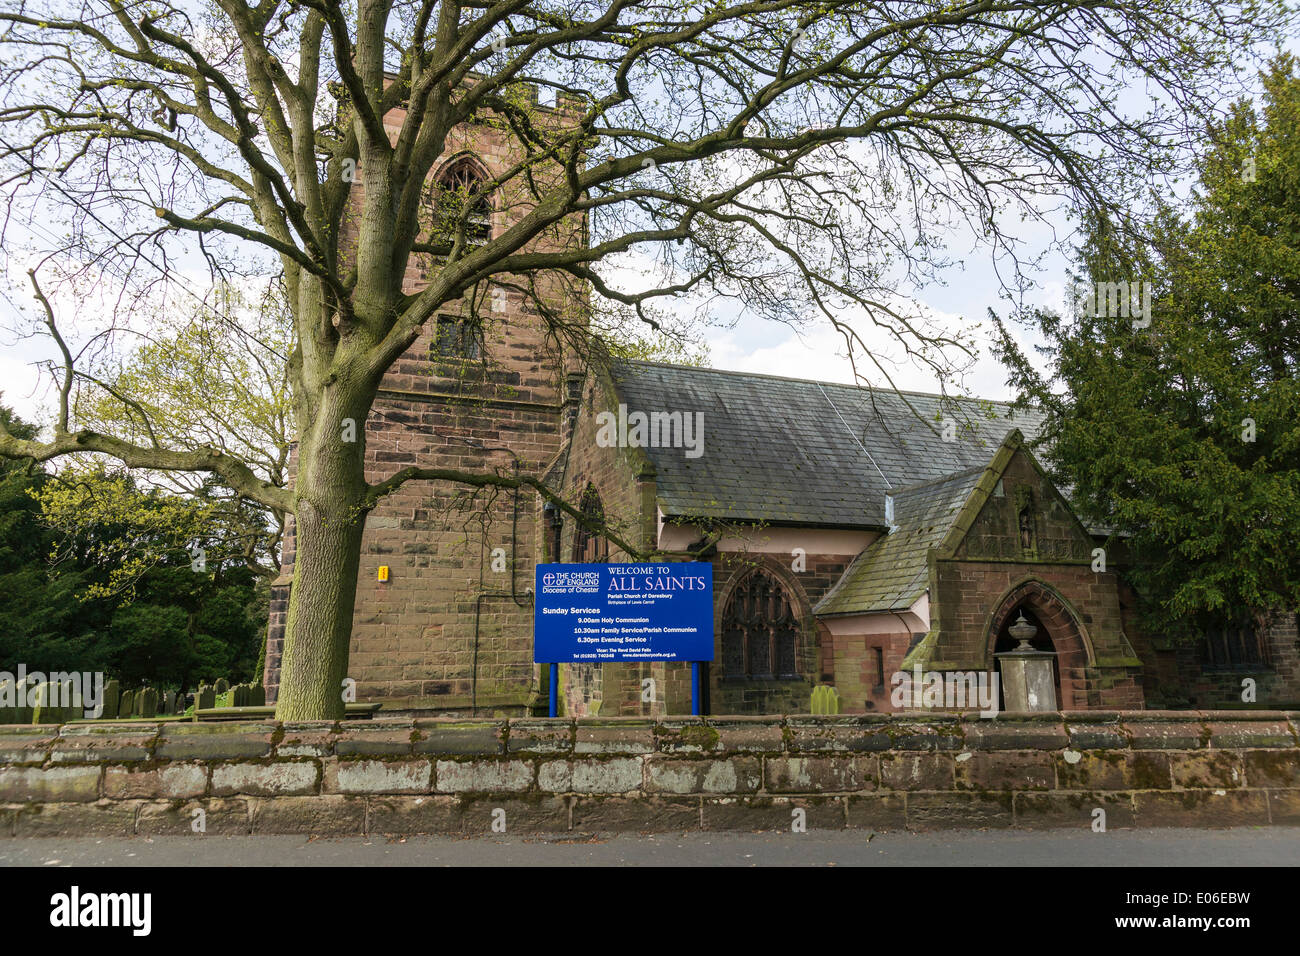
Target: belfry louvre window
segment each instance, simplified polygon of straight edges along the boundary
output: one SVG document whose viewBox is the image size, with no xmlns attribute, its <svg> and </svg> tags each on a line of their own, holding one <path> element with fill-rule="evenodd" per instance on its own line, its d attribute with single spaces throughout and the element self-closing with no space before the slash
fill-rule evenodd
<svg viewBox="0 0 1300 956">
<path fill-rule="evenodd" d="M 796 652 L 798 623 L 784 588 L 770 575 L 761 571 L 754 571 L 732 593 L 722 618 L 722 653 L 723 677 L 735 679 L 798 679 Z"/>
<path fill-rule="evenodd" d="M 438 317 L 436 335 L 431 347 L 435 358 L 446 359 L 478 360 L 482 352 L 480 331 L 476 323 L 463 317 L 444 315 Z"/>
<path fill-rule="evenodd" d="M 573 561 L 577 563 L 602 563 L 608 561 L 609 551 L 608 540 L 602 535 L 585 527 L 584 524 L 599 527 L 603 526 L 605 518 L 603 507 L 600 497 L 594 486 L 589 483 L 581 499 L 580 512 L 586 521 L 578 523 L 575 529 L 573 551 Z"/>
<path fill-rule="evenodd" d="M 1203 658 L 1207 670 L 1244 670 L 1272 666 L 1263 634 L 1247 615 L 1211 627 L 1207 630 L 1203 647 Z"/>
</svg>

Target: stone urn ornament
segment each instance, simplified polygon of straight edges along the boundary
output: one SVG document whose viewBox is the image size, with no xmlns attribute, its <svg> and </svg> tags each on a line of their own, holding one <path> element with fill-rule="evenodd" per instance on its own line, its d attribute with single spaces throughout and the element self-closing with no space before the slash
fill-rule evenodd
<svg viewBox="0 0 1300 956">
<path fill-rule="evenodd" d="M 1037 632 L 1037 627 L 1026 620 L 1022 610 L 1016 621 L 1008 629 L 1009 635 L 1020 643 L 1013 651 L 1017 652 L 1030 651 L 1034 650 L 1030 643 Z"/>
<path fill-rule="evenodd" d="M 994 654 L 1000 665 L 1006 711 L 1016 713 L 1055 711 L 1057 707 L 1054 673 L 1055 652 L 1035 650 L 1030 642 L 1037 634 L 1038 628 L 1027 620 L 1022 610 L 1017 619 L 1008 629 L 1008 634 L 1019 643 L 1013 650 Z"/>
</svg>

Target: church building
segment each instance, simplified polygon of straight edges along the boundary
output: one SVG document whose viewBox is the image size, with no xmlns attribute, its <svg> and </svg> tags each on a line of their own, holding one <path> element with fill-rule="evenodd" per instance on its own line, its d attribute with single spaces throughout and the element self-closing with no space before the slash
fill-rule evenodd
<svg viewBox="0 0 1300 956">
<path fill-rule="evenodd" d="M 1016 646 L 1008 629 L 1022 619 L 1034 628 L 1033 647 L 1052 652 L 1056 698 L 1062 710 L 1229 705 L 1240 700 L 1243 677 L 1256 681 L 1259 703 L 1275 708 L 1300 701 L 1300 646 L 1295 615 L 1208 636 L 1201 647 L 1175 646 L 1137 628 L 1135 595 L 1121 582 L 1122 554 L 1109 554 L 1105 530 L 1085 526 L 1030 449 L 1040 418 L 1003 404 L 702 368 L 596 358 L 553 333 L 556 301 L 569 316 L 585 315 L 585 296 L 564 283 L 499 281 L 448 307 L 389 372 L 365 429 L 368 478 L 374 482 L 410 465 L 538 476 L 607 533 L 589 531 L 532 492 L 473 489 L 447 483 L 409 482 L 370 514 L 363 543 L 349 667 L 359 696 L 396 713 L 545 714 L 548 670 L 532 662 L 532 586 L 536 563 L 625 560 L 612 537 L 657 554 L 655 560 L 701 560 L 714 567 L 714 659 L 703 670 L 703 711 L 715 714 L 807 713 L 814 686 L 832 686 L 845 713 L 890 712 L 899 673 L 997 673 L 997 653 Z M 675 663 L 563 665 L 559 688 L 565 713 L 592 716 L 689 714 L 690 667 Z M 482 191 L 516 156 L 508 127 L 488 122 L 465 124 L 430 180 L 431 207 L 447 194 L 473 197 L 473 224 L 486 241 L 528 208 L 525 201 Z M 292 526 L 273 590 L 265 676 L 269 701 L 275 698 L 293 564 Z M 566 103 L 535 107 L 543 121 L 564 122 Z M 584 222 L 547 242 L 587 242 Z M 417 264 L 406 277 L 410 291 L 425 281 Z"/>
</svg>

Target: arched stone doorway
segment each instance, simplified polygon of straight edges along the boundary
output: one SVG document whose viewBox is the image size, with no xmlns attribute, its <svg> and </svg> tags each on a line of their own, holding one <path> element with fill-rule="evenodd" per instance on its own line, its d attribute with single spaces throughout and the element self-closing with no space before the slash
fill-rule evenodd
<svg viewBox="0 0 1300 956">
<path fill-rule="evenodd" d="M 1001 673 L 1001 660 L 997 655 L 1017 649 L 1020 645 L 1018 640 L 1010 634 L 1010 628 L 1022 619 L 1036 629 L 1036 633 L 1029 644 L 1036 650 L 1052 652 L 1058 656 L 1052 660 L 1055 691 L 1055 699 L 1059 707 L 1064 707 L 1061 682 L 1061 672 L 1059 664 L 1059 653 L 1048 631 L 1038 619 L 1031 606 L 1026 603 L 1022 603 L 1011 610 L 995 637 L 994 644 L 994 652 L 995 668 Z M 1007 708 L 1005 693 L 1005 680 L 999 679 L 999 710 L 1004 712 Z"/>
<path fill-rule="evenodd" d="M 1041 581 L 1029 580 L 1016 585 L 1002 597 L 990 617 L 987 632 L 986 662 L 990 672 L 998 669 L 995 653 L 1014 649 L 1017 644 L 1007 631 L 1021 613 L 1039 630 L 1031 642 L 1034 649 L 1054 651 L 1056 655 L 1055 672 L 1058 705 L 1062 710 L 1086 709 L 1085 670 L 1094 661 L 1091 645 L 1076 612 L 1055 590 Z"/>
</svg>

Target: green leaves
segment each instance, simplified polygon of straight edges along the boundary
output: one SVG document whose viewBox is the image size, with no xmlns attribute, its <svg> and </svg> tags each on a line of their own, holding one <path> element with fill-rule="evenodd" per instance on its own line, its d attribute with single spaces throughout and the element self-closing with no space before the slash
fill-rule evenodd
<svg viewBox="0 0 1300 956">
<path fill-rule="evenodd" d="M 67 468 L 56 480 L 48 481 L 31 493 L 40 505 L 42 521 L 57 535 L 58 541 L 47 558 L 54 563 L 70 558 L 102 572 L 82 593 L 83 600 L 120 596 L 128 600 L 134 596 L 136 582 L 155 565 L 176 560 L 193 545 L 214 551 L 208 560 L 217 565 L 221 540 L 216 536 L 219 502 L 176 497 L 154 490 L 142 492 L 128 475 L 110 473 L 97 464 L 85 469 Z M 228 545 L 223 551 L 227 561 L 232 558 Z"/>
<path fill-rule="evenodd" d="M 1047 456 L 1083 515 L 1126 536 L 1134 561 L 1126 572 L 1145 599 L 1147 623 L 1157 632 L 1186 636 L 1245 611 L 1261 616 L 1300 604 L 1300 373 L 1300 189 L 1300 136 L 1295 135 L 1300 93 L 1293 57 L 1282 56 L 1265 76 L 1262 116 L 1242 102 L 1209 135 L 1197 192 L 1186 212 L 1163 206 L 1143 245 L 1128 243 L 1105 222 L 1094 221 L 1079 263 L 1088 281 L 1150 276 L 1155 288 L 1153 324 L 1143 332 L 1107 317 L 1038 315 L 1033 318 L 1051 342 L 1049 372 L 1043 377 L 1005 339 L 1003 354 L 1025 398 L 1040 400 L 1049 413 Z"/>
<path fill-rule="evenodd" d="M 187 534 L 204 534 L 209 543 L 222 537 L 205 524 L 204 503 L 136 489 L 126 478 L 99 473 L 78 484 L 67 484 L 38 470 L 30 473 L 17 462 L 0 468 L 0 619 L 0 660 L 11 667 L 20 661 L 45 670 L 101 670 L 130 684 L 191 686 L 200 679 L 253 673 L 266 623 L 266 594 L 239 554 L 225 556 L 214 546 L 206 573 L 194 573 L 184 539 Z M 0 409 L 11 429 L 30 428 Z"/>
</svg>

